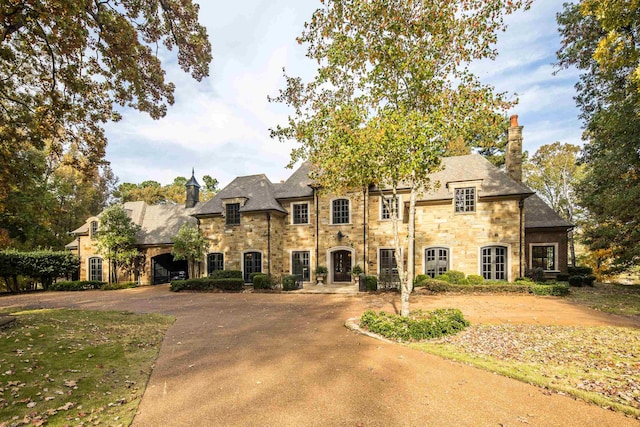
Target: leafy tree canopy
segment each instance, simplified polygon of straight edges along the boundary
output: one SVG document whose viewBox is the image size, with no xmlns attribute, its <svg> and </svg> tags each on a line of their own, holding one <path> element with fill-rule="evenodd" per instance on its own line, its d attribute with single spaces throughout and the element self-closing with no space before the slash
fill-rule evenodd
<svg viewBox="0 0 640 427">
<path fill-rule="evenodd" d="M 136 238 L 136 234 L 140 230 L 140 226 L 134 223 L 122 205 L 114 205 L 101 212 L 98 230 L 97 243 L 98 252 L 107 258 L 112 266 L 111 273 L 110 282 L 117 282 L 119 269 L 123 266 L 134 264 L 132 260 L 138 256 L 138 252 L 135 248 Z"/>
<path fill-rule="evenodd" d="M 156 181 L 150 180 L 137 184 L 125 182 L 119 185 L 117 189 L 113 192 L 113 196 L 121 203 L 133 201 L 144 201 L 149 204 L 164 204 L 169 203 L 184 204 L 186 200 L 186 188 L 187 178 L 178 176 L 171 184 L 163 186 Z M 218 192 L 218 180 L 206 174 L 203 178 L 204 185 L 200 189 L 200 201 L 204 202 L 212 198 Z"/>
<path fill-rule="evenodd" d="M 296 139 L 301 145 L 292 152 L 292 162 L 309 159 L 314 167 L 314 177 L 322 187 L 336 191 L 363 188 L 372 183 L 390 187 L 395 192 L 400 184 L 411 188 L 408 239 L 400 239 L 397 212 L 392 211 L 397 263 L 402 285 L 402 314 L 408 314 L 408 300 L 413 280 L 411 269 L 405 274 L 403 264 L 405 249 L 413 260 L 413 221 L 417 191 L 430 186 L 429 175 L 439 167 L 441 158 L 448 151 L 465 151 L 464 145 L 477 146 L 486 141 L 497 141 L 503 131 L 504 113 L 512 104 L 504 94 L 495 93 L 492 87 L 482 84 L 468 68 L 470 61 L 495 57 L 496 32 L 504 28 L 503 16 L 528 2 L 501 0 L 425 1 L 415 0 L 326 0 L 307 24 L 298 42 L 307 46 L 307 56 L 318 63 L 317 73 L 309 82 L 285 74 L 286 86 L 272 101 L 285 103 L 294 110 L 286 125 L 271 130 L 272 136 L 283 140 Z"/>
<path fill-rule="evenodd" d="M 577 4 L 565 4 L 563 12 L 557 17 L 562 37 L 562 49 L 558 52 L 559 66 L 564 67 L 574 66 L 582 71 L 579 82 L 576 87 L 578 93 L 576 99 L 585 125 L 583 159 L 586 169 L 584 179 L 578 189 L 580 204 L 587 209 L 589 215 L 585 235 L 592 250 L 602 250 L 613 255 L 612 272 L 627 270 L 640 263 L 640 211 L 637 207 L 640 196 L 640 101 L 640 80 L 638 74 L 640 39 L 640 1 L 603 2 L 585 0 Z"/>
<path fill-rule="evenodd" d="M 39 216 L 29 213 L 36 205 L 40 213 L 56 211 L 52 199 L 60 199 L 60 194 L 48 192 L 52 179 L 46 163 L 52 158 L 57 162 L 65 156 L 64 163 L 85 176 L 82 185 L 102 184 L 99 175 L 108 180 L 104 160 L 106 141 L 103 126 L 105 122 L 120 120 L 118 108 L 127 107 L 146 112 L 155 119 L 165 116 L 167 105 L 174 102 L 174 85 L 166 80 L 159 52 L 176 49 L 178 64 L 198 81 L 208 75 L 211 58 L 211 48 L 205 28 L 198 23 L 198 5 L 189 0 L 75 0 L 54 1 L 22 0 L 0 2 L 0 239 L 5 245 L 22 244 L 34 248 L 40 240 L 31 236 L 45 235 L 46 223 L 35 232 L 27 225 Z M 58 246 L 58 237 L 52 236 L 49 245 Z"/>
<path fill-rule="evenodd" d="M 187 260 L 189 267 L 189 277 L 193 278 L 197 277 L 196 267 L 198 263 L 203 261 L 208 245 L 200 229 L 194 225 L 186 222 L 180 229 L 174 239 L 174 244 L 172 249 L 172 253 L 175 260 Z"/>
</svg>

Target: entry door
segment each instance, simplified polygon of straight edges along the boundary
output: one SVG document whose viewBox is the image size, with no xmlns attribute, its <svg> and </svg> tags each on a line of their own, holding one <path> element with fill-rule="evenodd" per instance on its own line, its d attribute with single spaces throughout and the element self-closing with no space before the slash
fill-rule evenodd
<svg viewBox="0 0 640 427">
<path fill-rule="evenodd" d="M 245 283 L 251 282 L 249 277 L 251 273 L 258 273 L 262 272 L 262 267 L 261 252 L 249 252 L 244 254 L 244 279 Z"/>
<path fill-rule="evenodd" d="M 333 282 L 350 282 L 351 280 L 351 252 L 344 250 L 333 252 Z"/>
</svg>

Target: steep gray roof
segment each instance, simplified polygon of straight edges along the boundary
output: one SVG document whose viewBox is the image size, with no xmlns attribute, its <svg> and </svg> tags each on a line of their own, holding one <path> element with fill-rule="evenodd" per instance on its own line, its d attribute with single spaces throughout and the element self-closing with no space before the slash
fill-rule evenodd
<svg viewBox="0 0 640 427">
<path fill-rule="evenodd" d="M 305 162 L 283 183 L 278 185 L 276 192 L 276 198 L 301 198 L 313 196 L 313 190 L 310 186 L 314 183 L 309 177 L 311 166 L 309 162 Z"/>
<path fill-rule="evenodd" d="M 140 231 L 136 234 L 136 244 L 143 245 L 168 244 L 173 243 L 173 238 L 184 224 L 188 222 L 196 225 L 196 220 L 191 216 L 194 212 L 194 208 L 188 209 L 181 205 L 175 205 L 171 204 L 163 205 L 148 205 L 143 201 L 137 201 L 133 202 L 126 202 L 123 207 L 133 222 L 141 227 Z M 88 234 L 89 230 L 89 223 L 88 221 L 77 229 L 71 232 L 75 234 Z M 73 241 L 65 246 L 69 249 L 73 248 Z"/>
<path fill-rule="evenodd" d="M 549 206 L 536 194 L 524 200 L 525 218 L 525 228 L 545 228 L 558 227 L 569 228 L 574 225 L 565 220 Z"/>
<path fill-rule="evenodd" d="M 277 211 L 287 213 L 277 200 L 275 194 L 277 186 L 270 182 L 264 174 L 238 177 L 223 189 L 210 200 L 195 208 L 194 215 L 219 214 L 223 212 L 223 205 L 224 201 L 230 199 L 243 198 L 247 200 L 240 209 L 240 212 L 267 211 Z"/>
</svg>

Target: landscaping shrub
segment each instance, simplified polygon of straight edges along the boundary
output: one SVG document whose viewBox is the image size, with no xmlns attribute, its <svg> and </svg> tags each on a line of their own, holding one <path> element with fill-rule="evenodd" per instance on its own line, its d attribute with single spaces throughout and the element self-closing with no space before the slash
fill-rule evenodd
<svg viewBox="0 0 640 427">
<path fill-rule="evenodd" d="M 463 272 L 452 270 L 450 270 L 442 274 L 435 276 L 435 279 L 445 281 L 454 284 L 464 284 L 465 276 Z"/>
<path fill-rule="evenodd" d="M 171 282 L 170 290 L 176 292 L 183 290 L 193 290 L 197 291 L 202 290 L 216 290 L 214 289 L 225 291 L 242 291 L 244 287 L 244 280 L 242 277 L 238 278 L 220 278 L 209 277 L 205 278 L 201 278 L 181 280 L 175 280 Z"/>
<path fill-rule="evenodd" d="M 42 285 L 46 291 L 56 278 L 63 277 L 76 272 L 79 266 L 79 258 L 67 251 L 44 251 L 22 252 L 11 250 L 0 251 L 0 275 L 4 280 L 8 290 L 13 293 L 21 291 L 18 281 L 18 276 L 25 276 L 37 279 Z"/>
<path fill-rule="evenodd" d="M 251 275 L 252 276 L 252 281 L 254 289 L 271 289 L 272 287 L 271 277 L 269 275 L 261 273 L 257 273 L 257 274 L 252 273 Z"/>
<path fill-rule="evenodd" d="M 421 282 L 421 286 L 423 286 L 426 290 L 437 293 L 440 292 L 445 292 L 449 290 L 450 283 L 446 281 L 435 278 L 427 278 Z"/>
<path fill-rule="evenodd" d="M 548 284 L 534 284 L 530 285 L 531 292 L 536 295 L 559 296 L 565 296 L 569 294 L 569 286 L 565 284 L 555 283 L 550 283 Z"/>
<path fill-rule="evenodd" d="M 525 277 L 519 277 L 515 279 L 515 281 L 516 283 L 521 282 L 534 282 L 532 281 L 534 280 L 529 277 L 523 276 Z"/>
<path fill-rule="evenodd" d="M 545 278 L 544 269 L 540 267 L 536 267 L 536 268 L 528 270 L 527 271 L 525 275 L 531 279 L 535 282 L 544 282 Z"/>
<path fill-rule="evenodd" d="M 407 341 L 431 339 L 454 334 L 463 330 L 470 324 L 463 316 L 460 310 L 456 309 L 439 309 L 431 312 L 419 310 L 411 313 L 406 317 L 382 312 L 376 313 L 372 310 L 365 311 L 361 317 L 361 325 L 372 332 L 377 333 L 387 338 L 402 341 Z"/>
<path fill-rule="evenodd" d="M 479 285 L 484 283 L 484 277 L 480 275 L 470 275 L 466 277 L 468 278 L 467 279 L 470 285 Z"/>
<path fill-rule="evenodd" d="M 125 283 L 110 284 L 106 284 L 100 288 L 103 290 L 116 290 L 132 288 L 138 287 L 140 285 L 136 282 L 123 282 Z"/>
<path fill-rule="evenodd" d="M 62 281 L 51 284 L 49 287 L 49 290 L 54 291 L 81 291 L 86 290 L 99 289 L 106 284 L 105 282 L 97 281 Z"/>
<path fill-rule="evenodd" d="M 422 286 L 421 282 L 422 283 L 425 280 L 430 279 L 430 276 L 425 274 L 418 274 L 420 275 L 416 275 L 414 281 L 414 286 Z"/>
<path fill-rule="evenodd" d="M 242 271 L 238 270 L 215 270 L 210 276 L 209 274 L 209 278 L 243 278 L 243 274 Z"/>
<path fill-rule="evenodd" d="M 583 277 L 583 283 L 586 287 L 587 286 L 593 287 L 595 283 L 596 279 L 596 276 L 591 274 Z"/>
<path fill-rule="evenodd" d="M 577 275 L 572 275 L 574 276 L 570 276 L 568 280 L 570 286 L 580 287 L 583 286 L 583 276 Z"/>
<path fill-rule="evenodd" d="M 364 279 L 367 291 L 376 291 L 377 289 L 377 278 L 376 276 L 372 276 L 366 275 L 368 276 L 364 276 Z"/>
<path fill-rule="evenodd" d="M 573 267 L 568 267 L 568 274 L 571 276 L 582 276 L 591 275 L 593 274 L 593 270 L 591 267 L 583 266 L 577 266 Z"/>
<path fill-rule="evenodd" d="M 569 280 L 570 275 L 565 273 L 559 273 L 558 275 L 557 273 L 556 279 L 557 281 L 568 282 Z"/>
<path fill-rule="evenodd" d="M 287 276 L 283 276 L 282 280 L 283 290 L 286 291 L 296 290 L 299 289 L 299 283 L 298 281 L 299 277 L 295 275 L 285 275 Z"/>
</svg>

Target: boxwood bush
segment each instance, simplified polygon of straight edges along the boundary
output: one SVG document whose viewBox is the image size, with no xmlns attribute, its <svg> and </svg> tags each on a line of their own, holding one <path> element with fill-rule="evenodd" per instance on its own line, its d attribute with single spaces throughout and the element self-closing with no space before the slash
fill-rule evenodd
<svg viewBox="0 0 640 427">
<path fill-rule="evenodd" d="M 216 270 L 209 275 L 209 278 L 243 278 L 243 275 L 242 271 L 238 270 Z"/>
<path fill-rule="evenodd" d="M 118 283 L 106 284 L 101 287 L 102 290 L 116 290 L 134 288 L 139 286 L 140 285 L 136 282 L 125 282 L 121 283 Z"/>
<path fill-rule="evenodd" d="M 271 289 L 272 287 L 272 281 L 270 276 L 266 274 L 262 273 L 257 274 L 253 275 L 252 281 L 254 289 Z"/>
<path fill-rule="evenodd" d="M 555 283 L 547 283 L 543 284 L 535 283 L 530 285 L 531 292 L 536 295 L 559 296 L 565 296 L 569 294 L 569 286 L 565 284 Z"/>
<path fill-rule="evenodd" d="M 184 290 L 193 290 L 197 291 L 216 290 L 236 292 L 244 290 L 244 280 L 242 277 L 238 278 L 222 278 L 208 277 L 206 278 L 200 278 L 181 280 L 175 280 L 171 282 L 170 291 L 177 292 Z"/>
<path fill-rule="evenodd" d="M 584 283 L 583 276 L 579 275 L 572 275 L 574 276 L 570 276 L 568 280 L 569 285 L 577 287 L 579 287 L 583 286 L 583 281 Z"/>
<path fill-rule="evenodd" d="M 283 290 L 286 291 L 296 290 L 299 289 L 299 277 L 295 275 L 287 275 L 283 276 L 282 281 Z"/>
<path fill-rule="evenodd" d="M 81 291 L 86 290 L 99 289 L 107 283 L 100 281 L 86 281 L 62 281 L 53 283 L 49 286 L 49 290 L 54 291 Z"/>
<path fill-rule="evenodd" d="M 363 277 L 365 278 L 364 279 L 367 291 L 376 291 L 377 289 L 377 277 L 368 275 Z"/>
<path fill-rule="evenodd" d="M 393 314 L 388 314 L 382 311 L 377 313 L 372 310 L 365 311 L 361 317 L 361 325 L 372 332 L 379 334 L 387 338 L 402 341 L 411 341 L 437 338 L 446 335 L 451 335 L 463 330 L 470 324 L 463 316 L 460 310 L 456 309 L 440 309 L 429 312 L 421 310 L 413 311 L 409 316 L 405 317 Z"/>
<path fill-rule="evenodd" d="M 466 277 L 468 278 L 467 279 L 470 285 L 479 285 L 484 283 L 484 277 L 480 275 L 470 275 Z"/>
<path fill-rule="evenodd" d="M 593 274 L 593 270 L 591 267 L 583 266 L 576 266 L 572 267 L 568 267 L 568 274 L 571 276 L 582 276 L 591 275 Z"/>
</svg>

